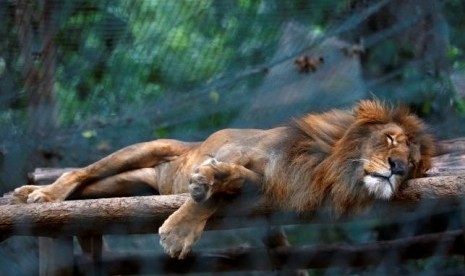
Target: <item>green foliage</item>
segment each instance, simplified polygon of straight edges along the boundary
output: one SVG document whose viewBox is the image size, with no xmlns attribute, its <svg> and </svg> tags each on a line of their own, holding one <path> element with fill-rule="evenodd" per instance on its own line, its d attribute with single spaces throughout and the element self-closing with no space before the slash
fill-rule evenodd
<svg viewBox="0 0 465 276">
<path fill-rule="evenodd" d="M 345 1 L 318 1 L 310 3 L 306 1 L 256 1 L 242 0 L 237 2 L 205 0 L 197 1 L 128 1 L 128 0 L 96 2 L 83 0 L 79 4 L 66 6 L 68 17 L 60 28 L 57 40 L 60 50 L 60 58 L 57 82 L 57 93 L 62 112 L 60 112 L 60 123 L 67 125 L 85 119 L 86 114 L 103 117 L 109 116 L 119 110 L 121 102 L 128 106 L 137 106 L 154 100 L 167 93 L 182 93 L 194 87 L 201 86 L 222 74 L 233 72 L 265 62 L 274 51 L 279 34 L 281 21 L 276 19 L 276 14 L 291 10 L 294 17 L 303 21 L 310 22 L 315 26 L 324 26 L 334 11 L 345 7 Z M 209 94 L 213 102 L 218 101 L 218 94 L 214 90 Z"/>
<path fill-rule="evenodd" d="M 265 57 L 257 50 L 265 44 L 277 38 L 277 29 L 270 30 L 265 21 L 257 20 L 258 25 L 251 27 L 240 22 L 245 18 L 259 17 L 259 6 L 256 1 L 241 1 L 238 5 L 217 3 L 209 1 L 112 1 L 97 4 L 91 1 L 82 1 L 82 9 L 77 6 L 67 7 L 73 10 L 70 16 L 61 27 L 56 40 L 61 50 L 56 89 L 61 110 L 60 115 L 60 122 L 66 125 L 85 119 L 86 114 L 97 115 L 104 117 L 118 111 L 120 104 L 137 106 L 156 99 L 166 93 L 178 93 L 203 84 L 223 72 L 228 68 L 242 67 L 263 62 Z M 217 101 L 218 94 L 213 91 L 210 95 L 213 101 Z"/>
<path fill-rule="evenodd" d="M 324 35 L 340 27 L 341 18 L 353 12 L 349 7 L 357 1 L 333 0 L 258 1 L 250 0 L 227 1 L 207 0 L 190 1 L 186 0 L 167 1 L 163 0 L 108 0 L 102 1 L 76 0 L 59 2 L 54 12 L 58 29 L 55 38 L 58 56 L 55 89 L 59 108 L 58 117 L 61 127 L 73 126 L 92 121 L 107 121 L 120 115 L 122 110 L 131 110 L 152 105 L 166 96 L 175 97 L 203 87 L 222 77 L 237 74 L 255 66 L 269 62 L 278 45 L 283 23 L 297 21 Z M 415 57 L 417 49 L 411 45 L 397 41 L 396 36 L 388 36 L 369 50 L 369 54 L 364 57 L 364 70 L 369 77 L 382 78 L 387 75 L 394 81 L 406 83 L 404 95 L 393 95 L 403 101 L 419 104 L 424 114 L 430 114 L 435 111 L 433 103 L 438 89 L 437 80 L 432 80 L 426 66 L 407 66 Z M 465 24 L 464 17 L 457 16 L 456 11 L 464 9 L 464 1 L 452 1 L 443 7 L 450 33 L 450 46 L 447 55 L 453 70 L 463 70 L 465 41 L 462 35 Z M 0 70 L 4 76 L 21 82 L 21 56 L 16 54 L 16 59 L 4 54 L 0 58 Z M 17 35 L 13 20 L 7 20 L 0 30 L 6 40 L 0 43 L 0 49 L 14 49 Z M 26 93 L 16 93 L 13 103 L 15 107 L 26 108 L 28 99 Z M 210 87 L 206 94 L 214 105 L 222 100 L 217 87 Z M 464 112 L 464 100 L 448 92 L 457 110 Z M 263 78 L 254 76 L 244 81 L 244 88 L 259 84 Z M 381 97 L 393 97 L 389 87 Z M 13 12 L 0 8 L 0 14 L 7 16 Z M 205 122 L 216 124 L 206 117 Z M 202 125 L 193 123 L 192 128 Z M 384 90 L 376 88 L 375 93 Z M 367 21 L 365 25 L 374 24 Z"/>
<path fill-rule="evenodd" d="M 55 88 L 59 107 L 59 121 L 62 126 L 70 126 L 91 120 L 104 120 L 127 109 L 150 105 L 165 96 L 188 93 L 195 88 L 204 87 L 213 80 L 243 71 L 254 66 L 268 62 L 275 52 L 283 22 L 298 21 L 323 35 L 338 26 L 340 17 L 346 14 L 352 1 L 336 0 L 255 1 L 251 0 L 227 1 L 203 0 L 194 1 L 184 0 L 175 1 L 155 0 L 109 0 L 103 1 L 77 0 L 59 2 L 54 13 L 58 30 L 55 38 L 58 56 Z M 427 98 L 423 104 L 423 112 L 432 113 L 431 94 L 435 94 L 434 86 L 429 86 L 428 76 L 417 68 L 405 66 L 414 56 L 415 48 L 407 44 L 399 44 L 395 37 L 387 37 L 371 49 L 364 64 L 370 76 L 380 77 L 397 70 L 402 72 L 393 74 L 396 81 L 412 83 L 408 94 L 414 99 Z M 447 54 L 453 70 L 463 70 L 465 41 L 462 35 L 465 24 L 463 17 L 457 16 L 455 11 L 464 9 L 464 1 L 452 1 L 443 9 L 449 25 L 451 44 Z M 21 61 L 18 54 L 15 60 L 8 56 L 0 56 L 0 72 L 16 79 L 20 79 Z M 17 48 L 12 42 L 17 34 L 13 26 L 15 20 L 7 20 L 0 30 L 6 39 L 0 47 Z M 27 104 L 27 96 L 18 92 L 14 102 L 23 107 Z M 212 102 L 219 102 L 219 95 L 214 87 L 208 94 Z M 452 96 L 456 109 L 463 111 L 463 100 Z M 247 80 L 248 84 L 258 84 L 262 79 L 253 77 Z M 11 11 L 0 9 L 2 15 L 7 16 Z"/>
</svg>

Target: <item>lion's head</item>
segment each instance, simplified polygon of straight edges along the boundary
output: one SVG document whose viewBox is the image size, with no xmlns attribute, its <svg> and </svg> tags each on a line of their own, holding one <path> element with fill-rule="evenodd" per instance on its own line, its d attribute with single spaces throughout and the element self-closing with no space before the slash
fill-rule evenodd
<svg viewBox="0 0 465 276">
<path fill-rule="evenodd" d="M 332 168 L 336 174 L 330 173 L 334 181 L 331 193 L 337 201 L 341 199 L 342 209 L 353 203 L 362 203 L 370 198 L 389 199 L 393 197 L 401 184 L 410 178 L 422 177 L 430 166 L 434 148 L 432 137 L 426 133 L 426 128 L 423 122 L 406 108 L 399 107 L 395 108 L 384 105 L 377 101 L 362 101 L 353 111 L 352 115 L 354 119 L 353 123 L 348 127 L 340 139 L 335 142 L 332 152 L 328 159 L 329 162 L 334 162 Z"/>
<path fill-rule="evenodd" d="M 323 114 L 311 114 L 296 121 L 297 127 L 303 134 L 294 147 L 292 152 L 294 157 L 290 175 L 294 175 L 304 172 L 310 181 L 309 185 L 301 186 L 300 176 L 290 188 L 291 192 L 298 199 L 289 204 L 291 208 L 303 211 L 313 209 L 320 205 L 329 194 L 336 209 L 343 212 L 350 209 L 360 209 L 366 205 L 374 199 L 389 199 L 393 197 L 400 186 L 406 179 L 420 177 L 429 169 L 434 147 L 432 137 L 426 133 L 426 128 L 423 122 L 406 108 L 388 106 L 376 101 L 362 101 L 351 111 L 334 110 Z M 306 193 L 313 196 L 303 198 Z"/>
</svg>

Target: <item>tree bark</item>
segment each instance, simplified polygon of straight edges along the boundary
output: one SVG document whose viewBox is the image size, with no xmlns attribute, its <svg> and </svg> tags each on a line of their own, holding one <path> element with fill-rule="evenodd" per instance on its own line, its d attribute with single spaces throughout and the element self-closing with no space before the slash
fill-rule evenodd
<svg viewBox="0 0 465 276">
<path fill-rule="evenodd" d="M 457 175 L 455 176 L 444 176 L 428 177 L 409 180 L 405 186 L 399 192 L 396 196 L 396 200 L 401 201 L 418 201 L 422 199 L 458 200 L 465 195 L 465 175 Z"/>
<path fill-rule="evenodd" d="M 465 153 L 465 138 L 458 138 L 456 139 L 446 140 L 437 142 L 436 149 L 436 154 L 437 156 L 445 154 L 455 153 L 456 154 Z"/>
<path fill-rule="evenodd" d="M 16 15 L 16 21 L 18 32 L 18 37 L 23 64 L 23 68 L 22 72 L 25 79 L 25 89 L 28 95 L 29 123 L 29 127 L 32 132 L 36 134 L 45 135 L 51 131 L 56 125 L 56 102 L 54 89 L 56 65 L 56 47 L 53 39 L 56 31 L 55 12 L 55 2 L 48 0 L 37 0 L 31 1 L 25 0 L 21 0 L 17 2 Z"/>
</svg>

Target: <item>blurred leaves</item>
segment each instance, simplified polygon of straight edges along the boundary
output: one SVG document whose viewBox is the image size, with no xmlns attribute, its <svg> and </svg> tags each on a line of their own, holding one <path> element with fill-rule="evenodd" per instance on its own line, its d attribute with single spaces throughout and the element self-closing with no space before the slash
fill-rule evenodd
<svg viewBox="0 0 465 276">
<path fill-rule="evenodd" d="M 209 97 L 214 104 L 217 104 L 219 100 L 220 96 L 218 92 L 216 91 L 211 91 L 209 95 Z"/>
<path fill-rule="evenodd" d="M 103 1 L 78 0 L 65 2 L 57 6 L 59 28 L 55 37 L 58 57 L 55 90 L 59 108 L 58 116 L 61 126 L 72 126 L 86 121 L 107 120 L 126 110 L 156 102 L 160 98 L 188 93 L 217 79 L 226 77 L 270 61 L 278 42 L 282 24 L 289 21 L 299 21 L 323 36 L 337 26 L 341 17 L 350 12 L 355 3 L 340 0 L 322 1 L 252 1 L 248 0 L 228 1 L 201 0 L 197 1 L 171 1 L 153 0 L 137 1 L 121 0 Z M 399 70 L 395 75 L 395 80 L 401 82 L 415 81 L 421 84 L 412 86 L 413 90 L 420 91 L 431 90 L 421 88 L 426 75 L 415 66 L 404 66 L 414 59 L 416 50 L 411 43 L 400 43 L 395 37 L 388 37 L 370 49 L 365 57 L 364 68 L 370 77 L 383 77 Z M 464 43 L 460 37 L 453 35 L 447 55 L 454 69 L 464 68 L 463 50 Z M 458 34 L 463 28 L 463 20 L 451 12 L 462 7 L 464 3 L 452 1 L 445 9 L 453 34 Z M 212 103 L 220 102 L 220 95 L 213 86 L 208 95 Z M 19 60 L 9 58 L 4 61 L 18 65 Z M 0 72 L 9 69 L 0 62 Z M 15 70 L 21 70 L 16 65 Z"/>
<path fill-rule="evenodd" d="M 97 131 L 95 130 L 86 130 L 82 132 L 82 137 L 87 138 L 85 139 L 90 139 L 96 137 L 97 135 Z"/>
</svg>

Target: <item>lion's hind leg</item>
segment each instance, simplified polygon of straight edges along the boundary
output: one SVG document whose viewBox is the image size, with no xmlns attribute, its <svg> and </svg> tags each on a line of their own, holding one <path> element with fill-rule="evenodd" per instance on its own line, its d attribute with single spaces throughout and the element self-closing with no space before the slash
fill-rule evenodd
<svg viewBox="0 0 465 276">
<path fill-rule="evenodd" d="M 83 199 L 96 198 L 117 197 L 121 197 L 145 195 L 152 195 L 158 193 L 157 170 L 153 168 L 143 168 L 124 172 L 116 175 L 115 175 L 90 183 L 79 188 L 68 198 L 73 199 Z"/>
<path fill-rule="evenodd" d="M 175 159 L 180 155 L 192 149 L 197 144 L 193 143 L 186 143 L 174 140 L 157 140 L 149 142 L 141 143 L 129 146 L 118 151 L 90 165 L 80 169 L 66 173 L 59 177 L 54 183 L 31 190 L 26 188 L 24 189 L 19 188 L 17 198 L 24 198 L 26 193 L 30 191 L 26 200 L 28 203 L 37 202 L 43 202 L 60 201 L 64 200 L 70 196 L 76 191 L 87 185 L 98 182 L 100 180 L 129 171 L 145 168 L 152 168 L 161 163 L 169 162 Z M 12 196 L 16 196 L 17 192 L 15 191 Z M 125 183 L 131 185 L 130 181 Z"/>
<path fill-rule="evenodd" d="M 68 198 L 73 199 L 105 198 L 106 197 L 119 197 L 156 194 L 158 190 L 156 172 L 155 168 L 143 168 L 124 172 L 82 185 L 73 192 Z M 54 201 L 54 198 L 49 198 L 47 194 L 42 194 L 42 189 L 49 185 L 24 185 L 14 190 L 9 196 L 12 203 L 16 203 L 39 202 L 43 201 L 48 202 Z"/>
</svg>

